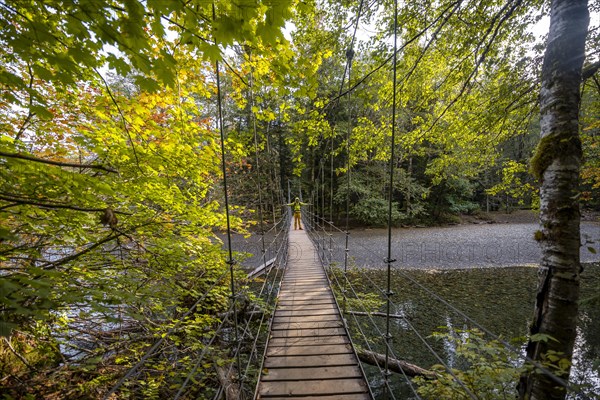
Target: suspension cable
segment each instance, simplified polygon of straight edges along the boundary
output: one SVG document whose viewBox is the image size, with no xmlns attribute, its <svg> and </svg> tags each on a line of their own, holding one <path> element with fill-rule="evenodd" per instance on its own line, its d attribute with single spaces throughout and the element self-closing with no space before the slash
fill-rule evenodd
<svg viewBox="0 0 600 400">
<path fill-rule="evenodd" d="M 285 268 L 271 268 L 268 273 L 257 296 L 257 297 L 261 299 L 269 281 L 269 276 L 274 270 L 273 283 L 275 284 L 270 285 L 265 302 L 268 304 L 275 300 L 275 297 L 278 291 L 278 287 L 275 283 L 281 281 Z M 252 349 L 245 367 L 243 376 L 247 376 L 252 360 L 252 355 L 256 350 L 256 348 L 267 312 L 263 312 L 259 323 L 258 330 L 254 339 Z M 251 314 L 242 330 L 242 335 L 235 351 L 234 356 L 241 355 L 241 349 L 243 342 L 247 336 L 251 334 L 250 324 L 251 324 L 254 318 L 255 314 Z M 282 239 L 279 245 L 276 253 L 283 261 L 284 267 L 287 263 L 286 253 L 284 254 L 287 242 L 287 235 L 282 235 Z M 234 364 L 232 363 L 227 372 L 226 376 L 230 376 Z M 280 232 L 285 232 L 285 230 L 281 230 Z"/>
<path fill-rule="evenodd" d="M 350 43 L 349 50 L 353 51 L 353 47 L 355 42 L 359 22 L 362 12 L 364 1 L 365 0 L 361 0 L 357 14 L 356 19 L 356 23 L 354 27 L 352 38 Z M 350 74 L 349 72 L 351 59 L 349 63 L 347 56 L 347 61 L 340 86 L 339 92 L 337 98 L 336 96 L 336 101 L 335 105 L 337 105 L 340 98 L 344 95 L 342 94 L 345 81 L 347 73 L 350 80 Z M 350 83 L 348 82 L 348 83 L 350 87 Z"/>
<path fill-rule="evenodd" d="M 386 315 L 386 332 L 385 339 L 388 343 L 391 339 L 390 330 L 390 319 L 391 297 L 393 293 L 391 290 L 391 265 L 395 260 L 392 259 L 391 241 L 392 241 L 392 215 L 393 197 L 395 144 L 396 122 L 396 117 L 397 97 L 396 93 L 397 75 L 397 42 L 398 20 L 398 11 L 397 0 L 394 0 L 394 23 L 393 27 L 394 43 L 393 60 L 392 64 L 393 74 L 393 82 L 392 86 L 393 96 L 392 112 L 391 133 L 391 143 L 389 167 L 388 219 L 387 224 L 387 255 L 386 259 L 387 269 Z M 385 362 L 385 375 L 383 378 L 387 380 L 390 374 L 389 367 L 389 351 L 386 345 Z"/>
<path fill-rule="evenodd" d="M 262 194 L 262 187 L 260 170 L 259 151 L 256 116 L 254 112 L 255 101 L 254 94 L 254 67 L 252 64 L 252 55 L 250 52 L 249 56 L 249 60 L 251 63 L 251 68 L 249 76 L 250 104 L 250 112 L 252 121 L 254 141 L 255 153 L 256 172 L 258 177 L 257 182 L 259 202 L 258 208 L 259 220 L 259 226 L 262 248 L 263 264 L 266 265 L 265 252 L 264 229 L 263 213 L 262 208 L 263 203 Z"/>
<path fill-rule="evenodd" d="M 223 187 L 226 219 L 227 231 L 227 243 L 228 255 L 227 264 L 229 265 L 230 275 L 231 298 L 234 311 L 234 341 L 238 343 L 238 327 L 236 303 L 237 303 L 237 296 L 235 288 L 234 269 L 235 262 L 233 258 L 231 236 L 231 227 L 229 207 L 226 161 L 224 125 L 223 122 L 222 97 L 221 88 L 219 63 L 217 59 L 215 65 L 217 92 L 217 101 L 218 121 L 221 145 L 221 163 L 223 183 Z M 214 1 L 212 4 L 212 14 L 213 22 L 216 18 L 216 11 Z M 239 356 L 237 357 L 238 371 L 238 376 L 241 372 L 241 362 Z M 217 44 L 215 39 L 215 45 Z"/>
<path fill-rule="evenodd" d="M 469 316 L 433 290 L 427 287 L 411 276 L 404 269 L 395 269 L 399 274 L 413 284 L 444 305 L 489 336 L 503 345 L 507 349 L 516 355 L 522 356 L 521 351 L 501 337 L 484 326 Z M 534 366 L 556 383 L 564 387 L 573 392 L 580 393 L 572 384 L 562 378 L 557 376 L 543 365 L 529 357 L 525 356 L 525 361 Z M 384 297 L 386 292 L 377 285 L 362 269 L 357 269 Z M 353 243 L 359 246 L 373 256 L 380 257 L 377 252 L 366 246 L 359 241 Z M 341 234 L 346 233 L 340 228 L 334 225 L 334 229 Z M 390 299 L 391 305 L 397 308 L 397 305 Z"/>
</svg>

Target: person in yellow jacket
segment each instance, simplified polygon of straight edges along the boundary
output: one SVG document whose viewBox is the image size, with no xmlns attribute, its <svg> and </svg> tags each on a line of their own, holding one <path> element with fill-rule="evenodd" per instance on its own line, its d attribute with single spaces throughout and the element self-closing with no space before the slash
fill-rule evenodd
<svg viewBox="0 0 600 400">
<path fill-rule="evenodd" d="M 294 201 L 294 202 L 287 204 L 287 205 L 292 207 L 294 214 L 294 230 L 298 229 L 302 230 L 303 229 L 301 225 L 301 206 L 305 206 L 310 204 L 304 203 L 300 201 L 298 197 L 296 197 Z"/>
</svg>

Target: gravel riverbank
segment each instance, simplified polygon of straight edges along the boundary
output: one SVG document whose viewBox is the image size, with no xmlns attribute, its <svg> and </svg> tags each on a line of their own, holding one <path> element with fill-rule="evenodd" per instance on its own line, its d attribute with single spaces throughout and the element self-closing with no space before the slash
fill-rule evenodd
<svg viewBox="0 0 600 400">
<path fill-rule="evenodd" d="M 513 216 L 500 216 L 506 219 L 491 223 L 485 219 L 470 223 L 443 227 L 401 228 L 392 230 L 392 256 L 397 260 L 393 267 L 416 268 L 460 268 L 510 266 L 537 264 L 540 258 L 539 244 L 533 238 L 534 232 L 540 228 L 531 212 L 525 215 Z M 386 265 L 383 261 L 387 255 L 387 229 L 355 229 L 350 232 L 349 247 L 349 256 L 356 265 L 371 268 L 382 268 Z M 581 262 L 600 262 L 600 221 L 582 221 L 581 227 L 582 239 Z M 344 246 L 344 234 L 340 232 L 333 232 L 333 246 L 334 260 L 343 260 Z M 596 253 L 589 251 L 588 247 L 595 249 Z"/>
</svg>

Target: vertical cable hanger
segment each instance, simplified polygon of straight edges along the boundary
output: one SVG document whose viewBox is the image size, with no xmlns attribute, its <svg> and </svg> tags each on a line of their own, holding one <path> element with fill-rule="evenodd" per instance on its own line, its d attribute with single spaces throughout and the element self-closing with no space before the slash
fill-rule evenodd
<svg viewBox="0 0 600 400">
<path fill-rule="evenodd" d="M 351 177 L 350 174 L 350 138 L 352 127 L 351 98 L 350 83 L 352 63 L 355 53 L 353 49 L 360 18 L 363 8 L 364 0 L 361 0 L 357 14 L 356 21 L 350 45 L 346 52 L 346 57 L 347 61 L 339 92 L 342 92 L 347 72 L 348 78 L 348 85 L 349 89 L 348 94 L 348 128 L 346 138 L 346 148 L 347 158 L 346 162 L 347 184 L 346 203 L 345 212 L 346 216 L 345 225 L 345 245 L 344 268 L 344 272 L 347 273 L 348 254 L 349 250 L 348 246 L 349 236 L 349 202 Z"/>
<path fill-rule="evenodd" d="M 346 135 L 346 167 L 347 181 L 346 179 L 347 188 L 345 210 L 345 238 L 344 261 L 344 276 L 347 277 L 349 248 L 349 210 L 351 175 L 350 170 L 351 166 L 350 161 L 350 140 L 352 129 L 352 115 L 351 92 L 349 89 L 348 94 L 348 125 Z M 355 53 L 353 49 L 359 22 L 365 0 L 361 0 L 356 18 L 356 22 L 349 48 L 346 51 L 346 65 L 340 88 L 340 95 L 343 89 L 347 72 L 348 78 L 348 86 L 350 90 L 350 82 L 353 58 Z M 345 284 L 346 278 L 342 289 L 343 301 L 342 306 L 345 313 L 346 311 L 347 303 L 346 298 L 347 290 Z M 332 138 L 332 152 L 333 150 L 333 136 Z M 333 167 L 333 157 L 331 163 Z"/>
<path fill-rule="evenodd" d="M 398 9 L 397 0 L 394 0 L 394 16 L 393 33 L 394 37 L 393 62 L 393 82 L 392 89 L 393 93 L 392 112 L 391 137 L 391 148 L 389 166 L 389 188 L 387 234 L 387 256 L 385 260 L 387 267 L 386 313 L 386 332 L 384 338 L 386 342 L 384 379 L 389 388 L 389 381 L 391 373 L 389 369 L 389 350 L 391 338 L 390 329 L 390 319 L 391 297 L 394 293 L 391 290 L 391 264 L 396 261 L 392 257 L 391 245 L 392 237 L 392 204 L 394 176 L 395 150 L 396 111 L 397 101 L 396 87 L 397 81 L 397 42 L 398 20 Z"/>
<path fill-rule="evenodd" d="M 234 267 L 235 263 L 232 252 L 231 231 L 227 178 L 225 154 L 225 141 L 222 106 L 222 99 L 220 81 L 220 76 L 219 63 L 217 59 L 215 65 L 217 92 L 217 100 L 218 122 L 221 143 L 222 169 L 223 186 L 227 229 L 227 239 L 228 257 L 227 261 L 230 271 L 230 282 L 232 306 L 234 313 L 233 319 L 234 321 L 234 340 L 237 345 L 239 340 L 238 329 L 238 315 L 236 306 L 237 298 L 234 276 Z M 239 351 L 237 357 L 238 374 L 240 389 L 243 384 L 241 373 L 241 363 Z M 214 2 L 212 4 L 212 14 L 213 22 L 216 18 L 216 12 Z M 217 43 L 215 38 L 215 46 Z"/>
<path fill-rule="evenodd" d="M 260 172 L 259 152 L 257 128 L 257 123 L 254 111 L 255 102 L 254 93 L 254 81 L 253 77 L 254 67 L 252 64 L 252 55 L 249 51 L 249 60 L 251 64 L 249 79 L 250 100 L 252 125 L 253 130 L 255 153 L 256 173 L 258 178 L 257 183 L 259 202 L 258 206 L 259 228 L 259 232 L 261 239 L 261 246 L 262 262 L 265 269 L 266 269 L 266 250 L 264 234 L 263 212 L 262 207 L 263 203 L 261 177 Z"/>
<path fill-rule="evenodd" d="M 346 179 L 347 188 L 345 210 L 345 238 L 344 261 L 344 276 L 347 277 L 349 249 L 349 212 L 350 190 L 351 179 L 350 170 L 350 139 L 352 128 L 351 97 L 351 93 L 348 93 L 348 126 L 346 134 L 346 169 L 347 181 Z M 346 51 L 348 79 L 348 85 L 350 81 L 352 62 L 354 55 L 351 42 L 351 47 Z M 343 299 L 343 309 L 345 313 L 346 311 L 347 304 L 346 297 L 347 290 L 346 285 L 347 278 L 344 280 L 344 285 L 342 289 Z M 358 24 L 358 18 L 357 20 L 357 26 Z"/>
</svg>

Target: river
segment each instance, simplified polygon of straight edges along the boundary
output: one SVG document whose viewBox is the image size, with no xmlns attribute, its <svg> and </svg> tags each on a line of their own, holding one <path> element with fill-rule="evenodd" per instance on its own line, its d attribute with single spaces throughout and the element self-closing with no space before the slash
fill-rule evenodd
<svg viewBox="0 0 600 400">
<path fill-rule="evenodd" d="M 449 340 L 432 339 L 433 332 L 449 332 L 460 336 L 460 330 L 475 328 L 477 324 L 490 332 L 512 342 L 520 352 L 512 355 L 516 363 L 523 358 L 523 349 L 534 306 L 540 250 L 533 236 L 538 227 L 537 223 L 514 223 L 492 224 L 483 223 L 431 228 L 401 228 L 393 230 L 391 246 L 393 262 L 391 277 L 394 304 L 391 313 L 407 316 L 406 319 L 394 319 L 391 324 L 393 352 L 397 357 L 427 368 L 441 361 L 428 349 L 429 345 L 450 367 L 459 367 L 462 363 L 456 358 L 455 347 Z M 600 222 L 582 222 L 582 243 L 581 258 L 584 263 L 579 324 L 571 381 L 584 386 L 584 393 L 590 398 L 600 398 L 600 244 Z M 367 295 L 367 305 L 354 299 L 356 294 L 375 293 L 386 284 L 387 231 L 383 229 L 352 229 L 349 236 L 348 277 L 354 286 L 348 288 L 348 309 L 356 311 L 385 311 L 383 296 Z M 374 351 L 386 352 L 380 335 L 385 329 L 385 320 L 380 317 L 372 317 L 379 328 L 374 327 L 369 317 L 346 315 L 357 346 L 367 347 L 360 333 L 365 332 Z M 319 241 L 325 245 L 327 257 L 332 256 L 334 266 L 343 269 L 345 246 L 345 233 L 337 231 L 321 234 Z M 259 243 L 255 237 L 244 239 L 236 237 L 234 249 L 257 254 L 243 262 L 248 268 L 259 263 Z M 399 399 L 415 398 L 406 382 L 397 375 L 392 378 L 392 386 Z M 382 398 L 383 382 L 377 368 L 366 366 L 366 372 L 378 398 Z M 290 249 L 291 258 L 298 253 L 299 249 Z M 442 298 L 447 304 L 434 297 Z M 595 254 L 588 247 L 595 249 Z"/>
<path fill-rule="evenodd" d="M 507 340 L 513 340 L 513 345 L 522 352 L 513 356 L 517 362 L 521 357 L 534 307 L 540 249 L 533 236 L 539 225 L 532 223 L 486 224 L 428 228 L 412 228 L 394 229 L 392 233 L 392 257 L 397 260 L 392 266 L 393 313 L 407 316 L 407 320 L 397 319 L 391 323 L 394 354 L 400 358 L 427 368 L 441 363 L 426 346 L 430 346 L 450 367 L 458 367 L 460 363 L 454 351 L 455 347 L 450 341 L 431 339 L 432 332 L 449 332 L 458 336 L 461 330 L 474 328 L 478 325 Z M 600 299 L 598 295 L 600 287 L 600 223 L 584 222 L 582 226 L 582 242 L 589 242 L 581 249 L 581 257 L 585 267 L 582 277 L 582 301 L 571 381 L 585 386 L 584 393 L 591 398 L 600 398 Z M 387 253 L 387 231 L 383 229 L 354 229 L 349 234 L 349 277 L 355 286 L 348 291 L 350 298 L 356 297 L 354 292 L 375 293 L 386 284 L 385 260 Z M 366 347 L 361 341 L 361 329 L 370 339 L 380 337 L 385 328 L 384 318 L 373 318 L 380 328 L 374 328 L 368 317 L 348 317 L 356 344 Z M 345 235 L 339 231 L 321 237 L 337 266 L 343 268 Z M 392 380 L 392 385 L 402 398 L 413 398 L 412 390 L 396 375 Z M 376 387 L 376 395 L 382 396 L 382 378 L 375 367 L 366 367 L 370 382 Z M 380 339 L 374 349 L 382 353 L 386 350 Z M 354 308 L 361 307 L 360 302 L 349 300 Z M 386 311 L 381 302 L 380 307 L 369 311 Z M 587 247 L 592 247 L 597 253 L 590 251 Z M 441 297 L 447 304 L 434 297 Z"/>
</svg>

